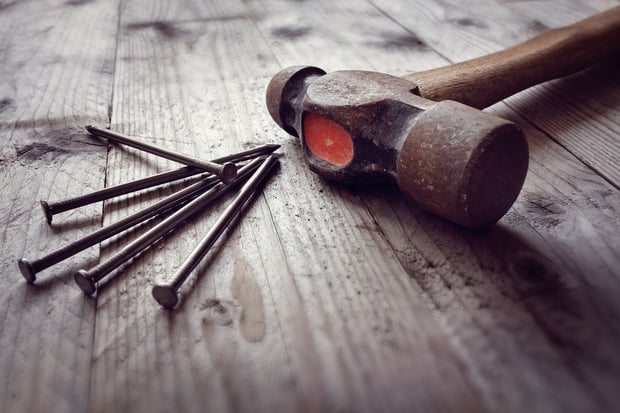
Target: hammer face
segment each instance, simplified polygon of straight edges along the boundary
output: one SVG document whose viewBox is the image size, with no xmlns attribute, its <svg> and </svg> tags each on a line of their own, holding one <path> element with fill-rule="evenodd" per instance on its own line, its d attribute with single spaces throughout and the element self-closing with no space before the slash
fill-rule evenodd
<svg viewBox="0 0 620 413">
<path fill-rule="evenodd" d="M 482 228 L 492 225 L 504 215 L 516 200 L 524 181 L 528 165 L 528 144 L 520 128 L 510 121 L 488 114 L 453 101 L 441 101 L 417 118 L 400 152 L 397 164 L 398 185 L 403 193 L 430 212 L 470 228 Z"/>
<path fill-rule="evenodd" d="M 305 156 L 312 170 L 331 179 L 343 182 L 364 183 L 394 179 L 396 174 L 396 159 L 414 119 L 427 105 L 425 100 L 412 94 L 411 90 L 415 88 L 414 84 L 401 78 L 375 72 L 355 71 L 342 71 L 326 74 L 309 85 L 298 109 L 302 114 L 301 121 L 296 127 L 298 134 L 302 139 Z M 322 128 L 319 124 L 332 126 Z"/>
</svg>

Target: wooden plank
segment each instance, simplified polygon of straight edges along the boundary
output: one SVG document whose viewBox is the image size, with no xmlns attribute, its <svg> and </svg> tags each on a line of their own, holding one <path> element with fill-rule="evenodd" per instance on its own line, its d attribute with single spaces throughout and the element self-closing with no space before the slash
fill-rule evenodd
<svg viewBox="0 0 620 413">
<path fill-rule="evenodd" d="M 571 410 L 608 408 L 617 382 L 617 359 L 611 351 L 619 338 L 611 320 L 618 310 L 612 298 L 617 290 L 617 213 L 617 193 L 594 174 L 568 158 L 562 149 L 547 143 L 528 126 L 533 153 L 532 170 L 524 191 L 525 201 L 517 203 L 516 210 L 521 209 L 523 217 L 504 219 L 510 230 L 493 239 L 497 245 L 514 245 L 516 258 L 526 249 L 524 262 L 540 263 L 544 274 L 562 274 L 559 287 L 550 289 L 526 285 L 518 279 L 495 290 L 487 285 L 489 279 L 514 279 L 511 251 L 498 251 L 487 244 L 484 254 L 460 231 L 429 221 L 425 214 L 405 206 L 398 195 L 390 192 L 387 203 L 380 202 L 380 193 L 372 192 L 366 199 L 377 213 L 379 224 L 411 275 L 426 293 L 430 303 L 442 313 L 472 362 L 469 370 L 484 390 L 492 409 L 545 410 L 553 406 Z M 406 28 L 410 33 L 445 36 L 445 32 L 430 28 L 431 22 L 422 22 L 420 16 L 426 16 L 421 6 L 406 13 L 401 9 L 389 15 L 410 22 Z M 505 296 L 525 288 L 527 296 L 533 295 L 538 308 L 534 311 L 523 304 L 510 305 Z M 567 308 L 554 308 L 546 299 L 551 293 L 565 300 L 555 300 L 555 306 L 573 299 L 580 309 L 577 316 Z M 582 340 L 604 350 L 596 357 L 575 350 L 587 346 Z M 362 50 L 361 44 L 351 41 L 348 49 L 341 50 L 342 59 L 351 60 L 352 49 Z M 451 42 L 458 48 L 460 39 L 447 36 L 439 41 L 446 55 Z M 538 354 L 522 354 L 527 347 L 539 349 L 549 356 L 542 367 Z M 541 210 L 543 217 L 539 219 L 536 204 L 544 206 L 562 205 L 552 212 Z M 404 49 L 401 53 L 402 68 L 414 61 Z M 523 244 L 512 242 L 512 230 L 528 241 Z M 570 325 L 583 331 L 583 337 L 572 337 Z M 579 251 L 584 242 L 595 242 L 596 248 Z M 401 237 L 393 225 L 400 223 L 407 237 Z M 434 3 L 431 7 L 438 16 L 443 16 L 440 5 Z M 433 244 L 437 245 L 436 255 L 424 251 Z M 491 4 L 486 4 L 485 13 L 495 15 Z M 516 117 L 504 108 L 497 114 Z M 563 290 L 567 284 L 577 291 L 567 293 Z M 449 19 L 473 19 L 464 14 Z M 593 272 L 598 286 L 591 290 Z M 299 15 L 310 16 L 310 11 L 301 9 Z M 600 363 L 609 365 L 603 372 L 599 370 Z M 588 182 L 576 189 L 574 182 Z M 428 225 L 428 238 L 421 232 Z M 552 356 L 556 352 L 562 356 L 559 360 Z M 433 20 L 432 25 L 441 27 L 441 23 Z M 377 70 L 388 71 L 377 63 Z M 523 332 L 521 337 L 509 331 Z M 439 273 L 438 277 L 428 276 L 433 272 Z M 561 350 L 562 342 L 570 348 Z M 396 208 L 397 214 L 386 212 Z M 549 220 L 558 220 L 550 227 Z M 594 205 L 604 207 L 594 210 Z"/>
<path fill-rule="evenodd" d="M 150 296 L 150 286 L 169 275 L 208 227 L 220 205 L 138 259 L 99 292 L 91 400 L 96 410 L 276 411 L 285 410 L 330 411 L 423 411 L 434 410 L 483 411 L 474 389 L 466 382 L 459 359 L 383 237 L 364 203 L 349 188 L 330 185 L 309 172 L 301 160 L 297 143 L 276 129 L 264 107 L 264 88 L 279 66 L 256 28 L 256 19 L 241 2 L 210 2 L 211 7 L 189 19 L 183 10 L 200 9 L 190 5 L 167 10 L 163 3 L 132 4 L 122 20 L 112 122 L 115 129 L 205 157 L 213 157 L 250 145 L 275 141 L 283 144 L 282 169 L 239 224 L 191 279 L 180 308 L 171 313 L 159 309 Z M 136 176 L 163 165 L 150 157 L 124 150 L 111 152 L 109 181 Z M 106 209 L 105 220 L 113 220 L 131 208 Z M 340 17 L 352 23 L 350 11 Z"/>
<path fill-rule="evenodd" d="M 378 221 L 400 258 L 433 307 L 441 314 L 468 356 L 474 377 L 485 390 L 491 409 L 508 406 L 516 411 L 539 411 L 562 409 L 569 411 L 610 409 L 618 383 L 618 358 L 614 350 L 618 344 L 618 307 L 614 300 L 617 295 L 618 227 L 617 212 L 618 194 L 589 170 L 581 167 L 529 126 L 530 145 L 540 148 L 541 166 L 532 165 L 522 196 L 508 216 L 492 231 L 477 235 L 464 234 L 453 228 L 428 222 L 426 214 L 399 205 L 399 195 L 388 193 L 386 202 L 378 202 L 375 193 L 369 199 Z M 588 182 L 586 194 L 571 198 L 577 192 L 572 181 L 576 174 Z M 568 178 L 561 179 L 559 173 L 541 165 L 557 165 L 562 161 L 567 163 Z M 594 204 L 603 211 L 593 211 Z"/>
<path fill-rule="evenodd" d="M 524 119 L 502 104 L 493 110 L 496 114 L 513 119 L 526 128 L 532 152 L 530 171 L 522 196 L 513 209 L 497 228 L 487 233 L 469 234 L 406 205 L 396 190 L 359 190 L 375 217 L 379 226 L 415 283 L 447 326 L 467 362 L 469 378 L 480 387 L 491 410 L 534 411 L 560 410 L 575 411 L 611 409 L 618 384 L 618 358 L 615 352 L 620 334 L 615 323 L 620 309 L 614 299 L 618 293 L 618 192 L 560 147 L 552 143 Z M 404 42 L 397 53 L 387 58 L 368 43 L 382 31 L 364 24 L 343 25 L 339 17 L 343 6 L 322 6 L 314 2 L 309 6 L 298 5 L 283 25 L 280 14 L 257 3 L 255 9 L 260 17 L 259 26 L 283 66 L 305 62 L 305 55 L 314 57 L 309 63 L 334 67 L 365 68 L 363 55 L 378 56 L 368 68 L 395 73 L 417 70 L 419 51 L 438 47 L 443 55 L 451 56 L 463 52 L 471 34 L 441 29 L 445 25 L 478 21 L 462 7 L 450 8 L 439 2 L 417 2 L 406 11 L 402 3 L 390 3 L 389 19 L 408 23 L 398 35 L 419 41 Z M 518 19 L 513 21 L 505 11 L 487 2 L 478 9 L 491 17 L 504 12 L 504 19 L 491 20 L 492 30 L 480 25 L 471 28 L 509 37 L 511 32 L 502 28 L 524 26 Z M 303 22 L 308 30 L 292 42 L 285 43 L 280 34 L 294 31 L 296 22 Z M 337 54 L 320 53 L 331 41 L 344 46 Z M 339 28 L 330 32 L 329 40 L 313 35 L 324 26 Z M 357 7 L 357 16 L 369 15 L 363 7 Z M 603 117 L 598 122 L 610 122 Z"/>
<path fill-rule="evenodd" d="M 0 131 L 6 139 L 0 149 L 0 189 L 0 224 L 3 248 L 0 302 L 5 308 L 0 324 L 0 380 L 0 411 L 94 410 L 269 411 L 395 410 L 610 411 L 616 406 L 615 392 L 620 383 L 618 306 L 619 192 L 552 140 L 566 131 L 569 138 L 615 134 L 616 93 L 604 89 L 615 80 L 605 65 L 576 78 L 586 90 L 601 89 L 569 115 L 573 119 L 592 115 L 599 131 L 544 126 L 565 109 L 548 104 L 537 112 L 530 101 L 497 105 L 493 113 L 514 119 L 526 129 L 532 151 L 531 168 L 522 195 L 507 217 L 488 232 L 468 233 L 405 204 L 395 188 L 353 188 L 329 183 L 306 170 L 297 142 L 275 127 L 265 112 L 263 92 L 270 77 L 283 66 L 310 62 L 328 70 L 355 68 L 401 73 L 438 66 L 464 53 L 492 50 L 560 20 L 571 22 L 610 1 L 574 2 L 472 2 L 467 9 L 441 1 L 415 2 L 408 10 L 390 9 L 396 2 L 361 2 L 123 2 L 119 60 L 114 67 L 117 8 L 101 2 L 16 3 L 0 6 L 1 53 L 5 63 L 0 71 Z M 264 142 L 283 143 L 282 169 L 238 225 L 232 228 L 183 289 L 182 306 L 174 312 L 161 311 L 150 296 L 150 286 L 172 273 L 224 205 L 224 201 L 137 259 L 92 300 L 83 298 L 70 276 L 78 266 L 96 262 L 97 250 L 42 273 L 40 286 L 28 289 L 17 272 L 15 262 L 20 256 L 34 257 L 124 215 L 171 191 L 150 191 L 107 203 L 102 217 L 99 205 L 61 216 L 51 229 L 45 225 L 35 201 L 82 193 L 103 186 L 105 147 L 82 133 L 84 123 L 106 125 L 111 114 L 114 129 L 183 151 L 210 158 Z M 116 146 L 111 152 L 105 181 L 111 185 L 173 167 L 173 163 Z M 553 82 L 551 96 L 561 104 L 574 98 L 569 81 Z M 103 245 L 102 259 L 122 245 L 130 236 Z M 609 156 L 598 170 L 611 172 Z M 114 72 L 114 102 L 109 110 Z"/>
<path fill-rule="evenodd" d="M 76 261 L 91 262 L 97 258 L 97 250 L 84 253 L 75 261 L 60 264 L 40 274 L 35 287 L 26 285 L 17 267 L 17 258 L 36 258 L 93 230 L 101 221 L 100 205 L 89 207 L 57 217 L 53 226 L 48 227 L 37 203 L 39 199 L 54 200 L 83 193 L 103 186 L 106 148 L 84 136 L 83 125 L 94 122 L 107 124 L 112 85 L 117 9 L 112 2 L 100 1 L 87 3 L 54 1 L 50 2 L 6 2 L 1 6 L 0 21 L 0 133 L 2 137 L 0 157 L 0 242 L 3 251 L 0 257 L 0 305 L 3 309 L 0 322 L 0 412 L 87 411 L 91 355 L 95 316 L 93 303 L 86 302 L 70 277 Z"/>
<path fill-rule="evenodd" d="M 619 115 L 620 101 L 620 82 L 617 75 L 618 58 L 564 79 L 557 80 L 519 95 L 507 102 L 510 107 L 551 136 L 559 143 L 604 177 L 617 188 L 620 184 L 620 162 L 618 141 L 612 137 L 617 136 L 620 126 L 615 120 Z M 578 7 L 572 2 L 565 3 L 549 2 L 533 5 L 541 11 L 540 21 L 549 28 L 568 24 L 589 15 L 620 5 L 618 1 L 603 1 L 601 2 L 586 2 Z M 511 10 L 529 18 L 531 8 L 519 3 L 510 4 Z"/>
</svg>

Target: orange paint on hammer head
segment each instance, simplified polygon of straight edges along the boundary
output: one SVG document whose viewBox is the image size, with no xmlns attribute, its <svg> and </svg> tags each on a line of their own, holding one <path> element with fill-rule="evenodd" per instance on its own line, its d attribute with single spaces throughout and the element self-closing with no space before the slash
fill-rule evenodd
<svg viewBox="0 0 620 413">
<path fill-rule="evenodd" d="M 304 141 L 311 152 L 316 156 L 335 165 L 344 166 L 348 164 L 353 158 L 353 142 L 351 137 L 341 126 L 334 122 L 313 113 L 308 112 L 304 114 L 303 129 Z"/>
</svg>

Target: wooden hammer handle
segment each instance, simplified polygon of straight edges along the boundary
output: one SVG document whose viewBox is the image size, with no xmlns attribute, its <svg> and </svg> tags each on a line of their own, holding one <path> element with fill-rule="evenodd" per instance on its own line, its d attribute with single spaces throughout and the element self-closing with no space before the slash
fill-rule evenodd
<svg viewBox="0 0 620 413">
<path fill-rule="evenodd" d="M 455 100 L 480 109 L 487 107 L 515 93 L 545 81 L 571 74 L 620 52 L 620 6 L 571 25 L 547 31 L 531 39 L 505 50 L 463 62 L 435 69 L 409 74 L 402 77 L 417 84 L 421 96 L 435 101 L 448 100 Z"/>
</svg>

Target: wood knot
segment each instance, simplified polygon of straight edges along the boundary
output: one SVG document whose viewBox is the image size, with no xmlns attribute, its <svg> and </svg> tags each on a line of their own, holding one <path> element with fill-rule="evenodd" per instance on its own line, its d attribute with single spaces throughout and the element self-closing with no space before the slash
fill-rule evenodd
<svg viewBox="0 0 620 413">
<path fill-rule="evenodd" d="M 488 25 L 483 21 L 482 20 L 469 17 L 460 17 L 462 18 L 457 18 L 448 20 L 449 22 L 454 23 L 455 23 L 460 26 L 467 27 L 475 27 L 481 29 L 487 29 Z"/>
<path fill-rule="evenodd" d="M 233 313 L 232 308 L 233 304 L 230 302 L 223 301 L 216 299 L 207 299 L 200 308 L 206 312 L 205 316 L 204 321 L 208 321 L 218 325 L 225 326 L 231 325 L 233 322 Z"/>
<path fill-rule="evenodd" d="M 302 27 L 285 26 L 272 29 L 272 33 L 274 36 L 286 39 L 295 40 L 307 36 L 311 32 L 311 28 L 300 26 Z"/>
<path fill-rule="evenodd" d="M 9 98 L 4 98 L 0 100 L 0 112 L 2 112 L 14 106 L 15 105 L 15 101 L 13 99 Z"/>
<path fill-rule="evenodd" d="M 519 252 L 514 256 L 509 265 L 510 272 L 524 282 L 523 286 L 526 291 L 533 292 L 545 292 L 560 289 L 560 282 L 557 273 L 551 269 L 549 265 L 530 252 Z"/>
</svg>

